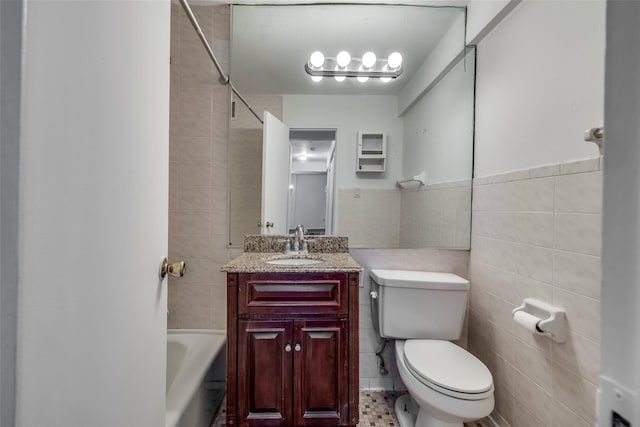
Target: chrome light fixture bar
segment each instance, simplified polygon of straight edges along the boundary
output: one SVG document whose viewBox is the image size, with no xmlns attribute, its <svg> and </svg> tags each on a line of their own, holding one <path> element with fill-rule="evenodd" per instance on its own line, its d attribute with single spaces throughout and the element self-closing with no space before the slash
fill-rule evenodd
<svg viewBox="0 0 640 427">
<path fill-rule="evenodd" d="M 400 53 L 394 52 L 386 59 L 378 59 L 373 52 L 367 52 L 360 58 L 352 58 L 347 51 L 342 51 L 335 57 L 325 57 L 321 52 L 317 51 L 311 54 L 310 58 L 305 65 L 305 70 L 311 77 L 314 81 L 319 81 L 324 77 L 333 77 L 338 81 L 342 81 L 347 77 L 354 77 L 363 83 L 370 78 L 376 78 L 386 82 L 399 77 L 402 73 L 402 57 Z"/>
</svg>

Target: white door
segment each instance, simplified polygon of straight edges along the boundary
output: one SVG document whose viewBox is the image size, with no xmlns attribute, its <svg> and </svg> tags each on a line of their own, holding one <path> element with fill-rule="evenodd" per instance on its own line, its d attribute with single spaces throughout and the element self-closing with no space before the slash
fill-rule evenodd
<svg viewBox="0 0 640 427">
<path fill-rule="evenodd" d="M 334 226 L 334 205 L 335 159 L 335 146 L 334 144 L 330 156 L 330 160 L 328 164 L 327 174 L 326 197 L 325 229 L 325 234 L 332 235 Z"/>
<path fill-rule="evenodd" d="M 152 427 L 165 426 L 166 331 L 167 284 L 158 277 L 162 258 L 167 255 L 168 215 L 168 180 L 170 1 L 145 2 L 24 1 L 24 19 L 20 152 L 20 184 L 21 214 L 19 230 L 20 267 L 18 308 L 16 426 L 112 427 Z"/>
<path fill-rule="evenodd" d="M 287 234 L 287 220 L 289 185 L 290 169 L 290 153 L 289 128 L 269 112 L 264 112 L 263 141 L 262 199 L 261 222 L 261 230 L 263 234 Z"/>
</svg>

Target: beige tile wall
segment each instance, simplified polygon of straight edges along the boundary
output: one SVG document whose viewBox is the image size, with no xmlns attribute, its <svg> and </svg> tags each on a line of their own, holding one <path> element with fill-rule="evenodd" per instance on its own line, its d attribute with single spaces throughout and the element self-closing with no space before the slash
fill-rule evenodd
<svg viewBox="0 0 640 427">
<path fill-rule="evenodd" d="M 349 237 L 349 247 L 382 248 L 399 248 L 400 207 L 400 192 L 396 189 L 366 189 L 342 188 L 338 190 L 337 234 Z"/>
<path fill-rule="evenodd" d="M 595 397 L 599 359 L 600 315 L 602 173 L 599 159 L 590 159 L 474 179 L 472 237 L 469 271 L 471 284 L 468 341 L 468 348 L 487 364 L 494 376 L 497 414 L 513 426 L 587 426 L 595 423 Z M 534 297 L 566 309 L 570 332 L 569 342 L 561 344 L 533 335 L 513 322 L 511 312 L 525 297 Z"/>
<path fill-rule="evenodd" d="M 471 180 L 436 184 L 413 189 L 402 189 L 401 194 L 400 231 L 399 241 L 400 247 L 407 248 L 433 247 L 444 248 L 469 249 L 470 241 L 471 213 Z"/>
<path fill-rule="evenodd" d="M 244 235 L 260 233 L 260 228 L 256 225 L 260 222 L 262 191 L 262 150 L 263 138 L 262 125 L 239 100 L 236 100 L 236 118 L 231 121 L 229 160 L 229 167 L 230 173 L 229 180 L 230 190 L 229 194 L 230 212 L 230 244 L 239 247 L 243 245 Z M 268 111 L 281 120 L 282 115 L 282 97 L 277 95 L 242 95 L 252 107 L 262 118 L 264 111 Z"/>
<path fill-rule="evenodd" d="M 384 353 L 385 365 L 389 371 L 388 375 L 379 374 L 378 359 L 375 353 L 381 341 L 373 327 L 371 316 L 369 270 L 374 269 L 398 269 L 441 272 L 451 272 L 467 278 L 467 269 L 470 251 L 443 250 L 427 248 L 421 249 L 351 249 L 349 254 L 364 268 L 363 281 L 364 286 L 360 288 L 360 389 L 406 390 L 399 376 L 396 365 L 394 341 L 392 340 Z M 466 348 L 466 327 L 458 344 Z"/>
<path fill-rule="evenodd" d="M 227 261 L 228 219 L 227 196 L 228 178 L 227 157 L 230 97 L 229 88 L 218 83 L 218 75 L 187 18 L 178 3 L 172 3 L 171 30 L 170 168 L 169 245 L 169 258 L 173 260 L 182 259 L 187 262 L 187 271 L 182 279 L 169 278 L 168 302 L 170 313 L 168 320 L 168 328 L 226 328 L 226 280 L 219 268 Z M 193 6 L 192 8 L 223 67 L 228 69 L 229 35 L 229 6 Z"/>
</svg>

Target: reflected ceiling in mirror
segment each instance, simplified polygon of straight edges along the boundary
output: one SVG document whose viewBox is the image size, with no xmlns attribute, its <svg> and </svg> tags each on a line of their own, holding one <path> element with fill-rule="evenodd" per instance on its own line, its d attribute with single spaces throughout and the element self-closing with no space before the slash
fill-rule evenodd
<svg viewBox="0 0 640 427">
<path fill-rule="evenodd" d="M 231 63 L 231 75 L 235 85 L 241 92 L 249 94 L 386 94 L 397 94 L 411 78 L 463 10 L 459 8 L 386 5 L 332 5 L 248 6 L 236 5 L 233 9 L 233 33 Z M 352 57 L 359 58 L 367 51 L 372 51 L 380 58 L 386 58 L 393 52 L 401 52 L 403 59 L 401 76 L 386 83 L 374 78 L 362 84 L 354 78 L 339 83 L 333 78 L 325 78 L 316 84 L 303 69 L 313 51 L 321 51 L 326 57 L 334 57 L 342 50 L 348 51 Z"/>
<path fill-rule="evenodd" d="M 290 139 L 295 140 L 295 129 L 335 129 L 335 182 L 326 184 L 335 190 L 333 213 L 336 234 L 348 236 L 350 247 L 385 248 L 411 248 L 428 247 L 468 249 L 470 244 L 471 172 L 473 145 L 473 96 L 475 52 L 464 52 L 464 9 L 457 7 L 428 7 L 399 5 L 325 4 L 275 6 L 235 5 L 232 9 L 232 30 L 230 70 L 233 83 L 259 114 L 267 110 L 294 130 Z M 230 245 L 241 246 L 244 235 L 261 233 L 262 125 L 237 101 L 237 116 L 231 121 L 229 155 L 229 195 Z M 352 78 L 342 82 L 327 77 L 316 84 L 305 71 L 305 64 L 316 49 L 335 57 L 340 50 L 347 50 L 356 58 L 371 50 L 383 58 L 396 50 L 403 55 L 403 72 L 399 78 L 386 83 L 372 79 L 363 84 Z M 384 132 L 387 141 L 386 170 L 378 173 L 358 173 L 357 168 L 357 136 L 361 131 Z M 425 186 L 400 189 L 396 182 L 425 172 Z"/>
</svg>

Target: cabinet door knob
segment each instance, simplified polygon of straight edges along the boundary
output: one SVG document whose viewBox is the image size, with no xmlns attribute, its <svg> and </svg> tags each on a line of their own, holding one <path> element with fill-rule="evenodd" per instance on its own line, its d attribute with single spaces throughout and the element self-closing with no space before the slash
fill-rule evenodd
<svg viewBox="0 0 640 427">
<path fill-rule="evenodd" d="M 285 347 L 285 351 L 287 352 L 291 352 L 291 345 L 289 344 L 288 343 Z"/>
<path fill-rule="evenodd" d="M 295 348 L 294 348 L 296 352 L 297 352 L 301 351 L 301 347 L 300 344 L 297 343 L 295 346 Z"/>
</svg>

